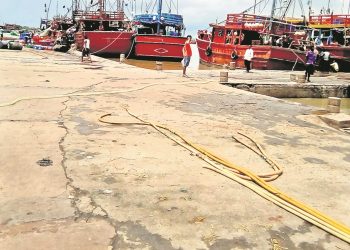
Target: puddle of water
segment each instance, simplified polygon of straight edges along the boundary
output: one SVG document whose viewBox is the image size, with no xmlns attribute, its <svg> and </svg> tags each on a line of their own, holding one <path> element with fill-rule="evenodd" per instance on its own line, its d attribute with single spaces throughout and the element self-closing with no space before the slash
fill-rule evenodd
<svg viewBox="0 0 350 250">
<path fill-rule="evenodd" d="M 283 100 L 286 100 L 299 103 L 306 105 L 313 106 L 321 108 L 326 109 L 328 101 L 328 99 L 326 98 L 320 99 L 322 98 L 287 98 Z M 343 112 L 349 114 L 350 114 L 350 98 L 343 98 L 341 104 L 341 112 Z"/>
<path fill-rule="evenodd" d="M 191 60 L 190 64 L 188 68 L 191 69 L 208 70 L 213 69 L 217 69 L 214 67 L 210 67 L 199 63 L 199 54 L 196 45 L 191 45 L 193 54 Z M 156 70 L 156 60 L 151 60 L 127 59 L 125 63 L 134 66 L 141 68 Z M 163 69 L 166 70 L 182 70 L 182 67 L 181 62 L 168 62 L 164 61 L 163 64 Z M 108 59 L 119 62 L 119 58 L 106 58 Z"/>
</svg>

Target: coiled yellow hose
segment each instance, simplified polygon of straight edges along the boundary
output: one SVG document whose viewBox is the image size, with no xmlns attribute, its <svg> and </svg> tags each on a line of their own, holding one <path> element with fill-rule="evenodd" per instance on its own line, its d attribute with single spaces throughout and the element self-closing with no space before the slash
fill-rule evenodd
<svg viewBox="0 0 350 250">
<path fill-rule="evenodd" d="M 290 197 L 268 183 L 258 176 L 253 173 L 249 170 L 242 167 L 238 166 L 223 158 L 198 145 L 196 145 L 179 133 L 166 126 L 152 123 L 144 120 L 133 114 L 126 108 L 125 109 L 129 115 L 140 121 L 135 123 L 123 123 L 107 121 L 103 119 L 112 115 L 108 114 L 100 117 L 99 121 L 106 124 L 117 125 L 142 125 L 151 126 L 168 138 L 187 149 L 211 165 L 209 169 L 228 177 L 251 189 L 252 190 L 268 200 L 294 214 L 320 228 L 350 244 L 350 228 L 338 222 L 324 214 L 309 206 Z M 249 177 L 252 181 L 248 181 L 240 177 L 227 169 L 231 169 L 237 171 L 242 175 Z M 167 134 L 163 130 L 167 131 L 178 137 L 181 141 Z M 213 163 L 213 162 L 221 164 L 221 167 Z M 198 152 L 204 155 L 202 157 Z"/>
</svg>

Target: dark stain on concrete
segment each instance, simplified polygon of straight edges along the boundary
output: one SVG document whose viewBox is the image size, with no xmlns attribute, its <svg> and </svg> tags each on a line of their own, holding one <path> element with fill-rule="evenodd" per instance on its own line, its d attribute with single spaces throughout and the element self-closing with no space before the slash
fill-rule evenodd
<svg viewBox="0 0 350 250">
<path fill-rule="evenodd" d="M 347 153 L 349 152 L 349 148 L 342 147 L 336 146 L 328 146 L 326 147 L 321 147 L 321 149 L 322 149 L 329 152 L 340 153 Z"/>
<path fill-rule="evenodd" d="M 96 156 L 101 154 L 99 153 L 95 153 L 83 151 L 83 150 L 76 149 L 72 151 L 73 155 L 74 155 L 74 159 L 78 160 L 82 160 L 87 158 L 89 156 Z"/>
<path fill-rule="evenodd" d="M 110 185 L 113 184 L 117 183 L 117 180 L 115 178 L 111 177 L 107 177 L 107 178 L 103 180 L 104 182 Z"/>
<path fill-rule="evenodd" d="M 263 137 L 266 139 L 264 140 L 267 145 L 283 145 L 287 144 L 287 141 L 279 138 L 267 136 Z"/>
<path fill-rule="evenodd" d="M 72 116 L 74 117 L 70 120 L 76 123 L 78 124 L 75 127 L 78 132 L 82 135 L 100 134 L 104 134 L 108 133 L 106 131 L 98 130 L 99 129 L 103 127 L 99 125 L 100 124 L 90 122 L 83 119 L 83 118 L 75 116 Z"/>
<path fill-rule="evenodd" d="M 249 243 L 246 238 L 245 239 L 242 235 L 241 237 L 239 237 L 231 239 L 220 239 L 216 240 L 214 244 L 210 246 L 208 246 L 210 250 L 218 250 L 218 249 L 222 250 L 241 249 L 257 249 L 258 246 L 255 244 Z"/>
<path fill-rule="evenodd" d="M 328 163 L 320 159 L 311 157 L 305 157 L 307 158 L 303 158 L 306 162 L 314 164 L 326 164 Z"/>
<path fill-rule="evenodd" d="M 130 221 L 125 222 L 117 222 L 118 235 L 114 245 L 114 249 L 142 249 L 147 248 L 157 250 L 172 250 L 177 249 L 172 246 L 170 239 L 166 239 L 162 237 L 162 236 L 158 234 L 154 234 L 148 231 L 146 227 L 136 222 Z M 128 243 L 123 240 L 121 232 L 128 238 Z"/>
<path fill-rule="evenodd" d="M 219 96 L 216 94 L 198 94 L 193 95 L 185 96 L 186 102 L 182 102 L 178 100 L 167 102 L 167 105 L 172 106 L 184 112 L 189 113 L 211 114 L 222 115 L 230 119 L 242 121 L 242 122 L 258 129 L 265 130 L 270 129 L 279 123 L 287 121 L 302 127 L 308 126 L 309 127 L 319 127 L 311 124 L 307 124 L 303 121 L 295 117 L 302 114 L 308 114 L 312 112 L 314 108 L 294 104 L 285 102 L 279 102 L 263 96 L 254 96 L 254 101 L 252 95 L 243 95 L 238 98 L 236 94 L 228 94 L 223 96 Z M 256 102 L 259 108 L 254 105 L 247 105 L 247 103 L 251 103 Z M 265 113 L 264 108 L 269 111 Z M 193 105 L 194 102 L 197 105 Z"/>
<path fill-rule="evenodd" d="M 299 249 L 312 250 L 325 250 L 324 245 L 324 243 L 329 243 L 330 241 L 330 235 L 327 234 L 324 239 L 319 239 L 318 241 L 314 243 L 302 242 L 301 243 L 293 242 L 291 239 L 292 236 L 298 234 L 304 235 L 305 234 L 311 232 L 311 227 L 313 227 L 313 225 L 305 221 L 302 225 L 298 226 L 298 228 L 297 229 L 293 229 L 287 226 L 280 227 L 278 230 L 269 230 L 268 232 L 270 235 L 271 239 L 276 239 L 279 243 L 283 250 L 284 249 L 295 250 Z M 305 240 L 307 240 L 307 237 L 305 237 Z"/>
<path fill-rule="evenodd" d="M 311 244 L 306 242 L 303 242 L 298 245 L 298 249 L 311 250 L 325 250 L 325 248 L 323 247 L 321 247 L 318 245 Z"/>
<path fill-rule="evenodd" d="M 349 154 L 342 159 L 345 161 L 350 162 L 350 154 Z"/>
</svg>

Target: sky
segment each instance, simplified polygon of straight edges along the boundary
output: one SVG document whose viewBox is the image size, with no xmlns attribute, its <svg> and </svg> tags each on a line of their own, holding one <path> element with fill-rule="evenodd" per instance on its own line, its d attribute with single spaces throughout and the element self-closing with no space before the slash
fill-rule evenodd
<svg viewBox="0 0 350 250">
<path fill-rule="evenodd" d="M 187 33 L 195 34 L 198 29 L 206 29 L 209 23 L 214 23 L 216 20 L 223 21 L 228 13 L 238 13 L 248 8 L 254 4 L 254 0 L 178 0 L 179 4 L 179 13 L 183 15 L 186 27 L 187 27 Z M 0 24 L 5 23 L 16 23 L 21 25 L 25 25 L 33 27 L 38 27 L 40 23 L 40 18 L 45 17 L 44 8 L 44 4 L 50 2 L 50 0 L 0 0 Z M 63 4 L 67 7 L 71 5 L 71 0 L 56 0 L 52 0 L 50 12 L 50 16 L 54 15 L 56 12 L 57 1 L 59 7 L 58 9 L 61 14 L 65 13 L 65 9 L 62 8 Z M 331 6 L 334 10 L 334 13 L 340 13 L 342 8 L 347 12 L 350 0 L 331 0 Z M 313 0 L 313 6 L 316 10 L 317 14 L 322 6 L 327 6 L 327 0 Z M 296 17 L 300 11 L 298 7 L 298 0 L 297 0 L 296 13 Z M 265 13 L 271 5 L 272 0 L 269 0 Z M 307 10 L 306 4 L 308 0 L 301 0 L 305 3 L 304 8 Z M 112 3 L 117 0 L 107 0 Z M 141 2 L 141 0 L 137 0 L 137 2 Z"/>
</svg>

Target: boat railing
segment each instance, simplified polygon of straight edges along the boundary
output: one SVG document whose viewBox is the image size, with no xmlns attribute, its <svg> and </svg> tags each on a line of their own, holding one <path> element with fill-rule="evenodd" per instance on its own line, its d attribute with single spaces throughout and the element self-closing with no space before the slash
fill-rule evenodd
<svg viewBox="0 0 350 250">
<path fill-rule="evenodd" d="M 269 18 L 262 16 L 257 15 L 241 14 L 229 14 L 227 15 L 226 24 L 233 24 L 254 22 L 257 23 L 263 23 L 269 20 Z"/>
<path fill-rule="evenodd" d="M 331 27 L 350 27 L 350 15 L 318 15 L 316 16 L 310 16 L 309 19 L 309 23 L 310 27 L 314 28 Z"/>
<path fill-rule="evenodd" d="M 75 11 L 74 13 L 74 17 L 75 19 L 86 20 L 103 20 L 120 21 L 124 21 L 125 19 L 125 13 L 121 11 L 119 12 L 105 11 L 101 13 L 100 11 Z"/>
</svg>

